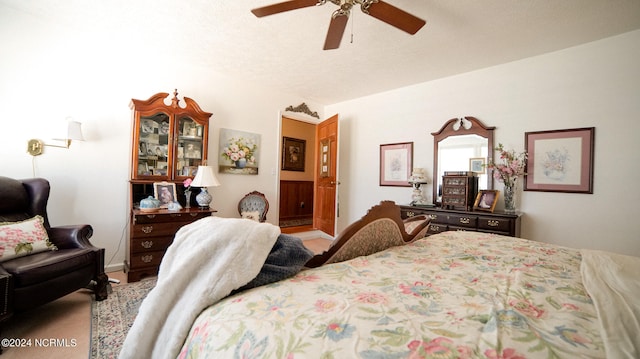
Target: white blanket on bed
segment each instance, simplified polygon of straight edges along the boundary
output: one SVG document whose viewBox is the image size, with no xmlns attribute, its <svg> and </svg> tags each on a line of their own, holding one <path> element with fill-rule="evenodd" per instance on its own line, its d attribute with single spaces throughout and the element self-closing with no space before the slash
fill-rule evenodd
<svg viewBox="0 0 640 359">
<path fill-rule="evenodd" d="M 195 318 L 204 309 L 250 281 L 259 273 L 280 232 L 279 227 L 265 223 L 260 223 L 244 219 L 227 219 L 216 217 L 208 217 L 183 227 L 177 232 L 174 240 L 163 258 L 159 271 L 157 284 L 142 303 L 137 316 L 124 342 L 119 358 L 123 359 L 136 358 L 176 358 Z"/>
<path fill-rule="evenodd" d="M 601 330 L 607 358 L 640 358 L 640 258 L 593 250 L 582 250 L 581 272 L 584 285 L 595 305 L 601 325 Z"/>
</svg>

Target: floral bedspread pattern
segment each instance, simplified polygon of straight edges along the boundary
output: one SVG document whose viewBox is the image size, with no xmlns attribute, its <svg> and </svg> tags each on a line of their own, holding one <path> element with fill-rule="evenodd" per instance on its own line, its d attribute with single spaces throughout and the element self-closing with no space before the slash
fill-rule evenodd
<svg viewBox="0 0 640 359">
<path fill-rule="evenodd" d="M 580 251 L 521 239 L 474 232 L 446 232 L 376 254 L 301 272 L 293 278 L 231 296 L 206 309 L 196 320 L 180 354 L 180 358 L 501 358 L 601 358 L 605 356 L 595 309 L 580 279 Z"/>
</svg>

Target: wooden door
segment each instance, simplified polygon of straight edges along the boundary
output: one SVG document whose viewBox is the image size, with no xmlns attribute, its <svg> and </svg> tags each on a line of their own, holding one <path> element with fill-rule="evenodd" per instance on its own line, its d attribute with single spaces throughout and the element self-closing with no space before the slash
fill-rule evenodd
<svg viewBox="0 0 640 359">
<path fill-rule="evenodd" d="M 338 181 L 336 172 L 337 168 L 338 117 L 337 114 L 317 125 L 316 130 L 316 137 L 318 149 L 317 153 L 315 175 L 315 188 L 314 221 L 314 228 L 322 231 L 332 236 L 335 235 L 336 203 L 336 198 Z"/>
</svg>

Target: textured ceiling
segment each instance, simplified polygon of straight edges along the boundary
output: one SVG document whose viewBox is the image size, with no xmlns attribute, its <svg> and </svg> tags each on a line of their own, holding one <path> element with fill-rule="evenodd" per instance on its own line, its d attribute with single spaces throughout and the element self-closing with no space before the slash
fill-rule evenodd
<svg viewBox="0 0 640 359">
<path fill-rule="evenodd" d="M 331 104 L 367 95 L 521 59 L 601 39 L 640 28 L 640 0 L 385 0 L 391 4 L 426 20 L 427 24 L 416 35 L 412 36 L 362 13 L 355 7 L 340 49 L 327 51 L 322 49 L 331 14 L 337 7 L 331 3 L 292 11 L 257 19 L 249 10 L 281 1 L 277 0 L 69 0 L 51 1 L 0 0 L 0 4 L 42 18 L 50 18 L 59 23 L 92 32 L 94 38 L 126 39 L 150 51 L 163 51 L 170 48 L 177 61 L 184 61 L 305 98 L 325 104 Z"/>
</svg>

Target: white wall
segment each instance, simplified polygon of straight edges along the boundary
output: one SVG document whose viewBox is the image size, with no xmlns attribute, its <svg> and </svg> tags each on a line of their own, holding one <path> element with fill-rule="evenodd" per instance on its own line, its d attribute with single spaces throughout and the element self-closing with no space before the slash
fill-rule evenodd
<svg viewBox="0 0 640 359">
<path fill-rule="evenodd" d="M 79 29 L 67 22 L 54 23 L 4 7 L 0 11 L 0 42 L 2 46 L 2 59 L 0 63 L 0 106 L 3 110 L 0 122 L 0 175 L 16 178 L 45 177 L 51 182 L 52 189 L 48 209 L 51 225 L 90 223 L 94 229 L 93 244 L 106 248 L 106 260 L 111 267 L 121 266 L 125 253 L 126 224 L 128 216 L 128 186 L 130 159 L 131 112 L 129 106 L 130 98 L 145 99 L 156 93 L 179 91 L 179 98 L 186 96 L 196 100 L 203 110 L 213 113 L 210 124 L 209 164 L 217 166 L 219 128 L 229 128 L 261 134 L 260 174 L 256 176 L 218 175 L 222 186 L 211 189 L 213 204 L 220 216 L 237 217 L 237 203 L 243 195 L 253 190 L 259 190 L 275 202 L 277 198 L 277 184 L 280 116 L 285 108 L 305 102 L 313 110 L 322 114 L 322 107 L 297 96 L 278 93 L 271 90 L 254 86 L 247 82 L 217 74 L 214 69 L 206 69 L 181 61 L 179 53 L 172 51 L 170 43 L 166 48 L 144 48 L 143 44 L 115 35 L 111 36 L 86 27 Z M 86 142 L 74 142 L 69 150 L 46 147 L 43 155 L 33 158 L 26 153 L 28 138 L 39 138 L 52 143 L 54 125 L 62 125 L 68 115 L 82 123 Z M 277 223 L 277 204 L 268 216 L 268 222 Z"/>
<path fill-rule="evenodd" d="M 414 141 L 414 165 L 432 169 L 432 133 L 450 118 L 471 115 L 497 128 L 495 140 L 517 150 L 524 150 L 524 132 L 590 126 L 596 126 L 595 191 L 594 195 L 524 192 L 518 204 L 523 213 L 523 237 L 578 247 L 600 248 L 640 256 L 639 188 L 636 182 L 640 153 L 637 138 L 640 110 L 640 30 L 635 32 L 559 52 L 325 107 L 292 95 L 278 93 L 181 61 L 180 54 L 170 47 L 145 49 L 142 42 L 133 41 L 126 35 L 95 32 L 93 28 L 78 28 L 67 22 L 54 23 L 4 7 L 0 11 L 0 41 L 3 55 L 0 64 L 0 175 L 17 178 L 46 177 L 52 184 L 49 212 L 52 225 L 91 223 L 94 229 L 93 243 L 107 249 L 107 262 L 116 267 L 124 258 L 127 218 L 131 114 L 128 106 L 131 98 L 145 99 L 158 92 L 172 92 L 174 88 L 197 101 L 205 111 L 212 112 L 209 153 L 212 164 L 216 166 L 219 128 L 230 128 L 262 134 L 262 153 L 259 176 L 220 175 L 221 187 L 211 189 L 220 216 L 236 216 L 237 201 L 250 190 L 260 190 L 270 198 L 277 198 L 277 181 L 280 114 L 285 107 L 305 102 L 323 118 L 338 112 L 341 120 L 340 165 L 340 229 L 362 216 L 370 206 L 386 198 L 407 204 L 410 200 L 410 188 L 378 187 L 378 153 L 380 143 Z M 83 123 L 86 141 L 73 143 L 71 149 L 46 148 L 44 155 L 33 158 L 25 152 L 29 138 L 40 138 L 51 143 L 53 125 L 62 123 L 68 115 Z M 273 205 L 267 220 L 276 224 L 278 214 Z"/>
<path fill-rule="evenodd" d="M 450 118 L 473 115 L 488 125 L 496 126 L 495 141 L 518 151 L 524 151 L 524 132 L 596 126 L 594 194 L 573 194 L 542 192 L 521 192 L 517 207 L 524 213 L 521 235 L 526 238 L 580 248 L 593 248 L 640 256 L 640 188 L 638 184 L 640 156 L 640 61 L 640 30 L 618 36 L 561 51 L 439 80 L 324 107 L 326 114 L 340 113 L 340 208 L 339 229 L 360 218 L 369 207 L 384 199 L 390 199 L 403 204 L 410 202 L 411 188 L 378 187 L 379 163 L 370 160 L 372 155 L 378 156 L 379 144 L 414 141 L 414 166 L 433 170 L 433 138 L 430 132 L 435 132 Z M 431 188 L 427 186 L 426 192 L 431 197 Z"/>
</svg>

